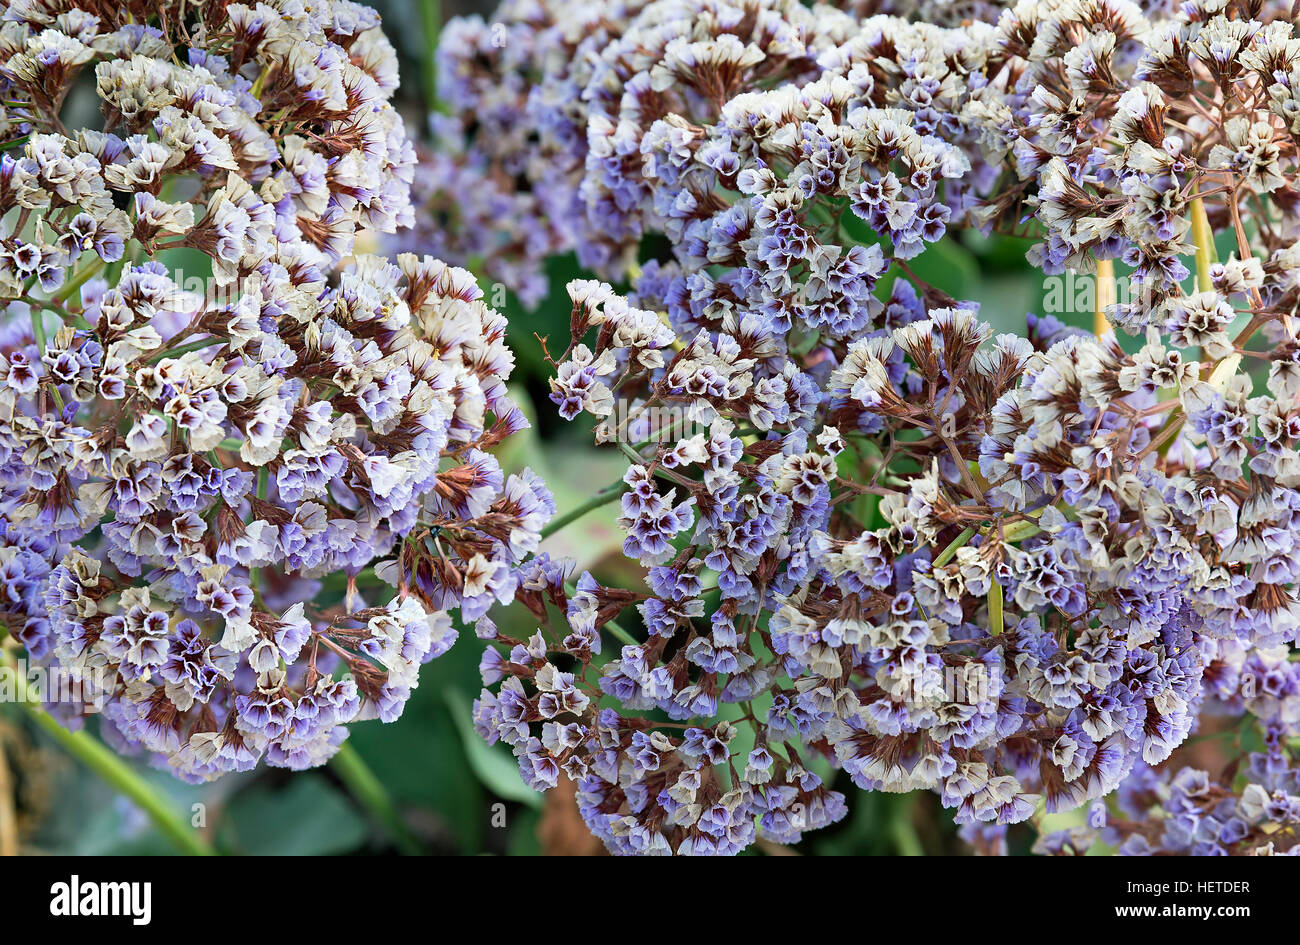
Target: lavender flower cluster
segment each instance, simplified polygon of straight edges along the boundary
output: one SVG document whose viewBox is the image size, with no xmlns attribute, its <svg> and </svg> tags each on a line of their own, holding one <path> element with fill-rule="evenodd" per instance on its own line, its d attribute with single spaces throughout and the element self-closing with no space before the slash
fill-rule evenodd
<svg viewBox="0 0 1300 945">
<path fill-rule="evenodd" d="M 390 232 L 412 221 L 413 148 L 393 107 L 395 57 L 372 10 L 347 2 L 79 4 L 33 2 L 6 5 L 0 41 L 0 299 L 0 619 L 33 660 L 84 679 L 88 702 L 103 702 L 103 736 L 194 781 L 266 763 L 296 769 L 320 764 L 336 752 L 354 719 L 399 717 L 422 665 L 454 643 L 453 608 L 475 614 L 516 592 L 516 570 L 555 507 L 532 473 L 505 477 L 489 451 L 526 422 L 504 388 L 513 366 L 501 316 L 484 305 L 473 275 L 430 258 L 351 256 L 360 230 Z M 211 266 L 202 292 L 178 283 L 163 259 L 172 250 L 188 250 Z M 95 90 L 102 128 L 64 128 L 63 105 Z M 88 705 L 53 706 L 73 725 Z"/>
<path fill-rule="evenodd" d="M 556 357 L 550 396 L 562 417 L 597 423 L 597 439 L 627 456 L 628 474 L 604 494 L 620 503 L 625 555 L 644 567 L 645 587 L 609 587 L 541 554 L 520 568 L 518 596 L 539 619 L 537 634 L 519 639 L 487 621 L 478 730 L 513 747 L 526 781 L 541 790 L 572 778 L 587 825 L 617 853 L 735 853 L 759 839 L 788 843 L 845 815 L 845 798 L 826 783 L 833 766 L 864 790 L 933 790 L 973 841 L 997 849 L 1008 825 L 1090 805 L 1089 824 L 1126 852 L 1291 852 L 1300 811 L 1294 758 L 1295 688 L 1289 653 L 1300 629 L 1295 547 L 1300 535 L 1299 181 L 1300 45 L 1287 5 L 1234 0 L 1136 4 L 1127 0 L 1026 0 L 950 18 L 904 9 L 876 15 L 788 0 L 670 0 L 597 6 L 560 2 L 506 3 L 495 24 L 465 23 L 463 36 L 505 31 L 507 55 L 482 58 L 473 42 L 444 46 L 443 65 L 458 112 L 488 117 L 531 151 L 512 171 L 513 196 L 529 207 L 512 247 L 561 241 L 608 281 L 571 282 L 571 341 Z M 957 227 L 1030 237 L 1029 260 L 1045 274 L 1091 269 L 1099 275 L 1098 336 L 1032 315 L 1024 335 L 994 335 L 975 304 L 948 297 L 908 263 Z M 1259 724 L 1265 748 L 1215 786 L 1202 772 L 1155 773 L 1204 721 L 1225 708 Z M 1117 262 L 1123 266 L 1123 301 L 1105 299 Z M 1142 338 L 1126 352 L 1108 326 Z M 1234 248 L 1216 262 L 1216 233 Z"/>
<path fill-rule="evenodd" d="M 1080 826 L 1041 835 L 1035 851 L 1050 855 L 1082 855 L 1100 841 L 1123 855 L 1297 855 L 1294 833 L 1300 817 L 1300 773 L 1293 762 L 1297 699 L 1300 695 L 1300 674 L 1285 647 L 1251 649 L 1233 641 L 1213 641 L 1208 650 L 1205 693 L 1207 722 L 1229 723 L 1203 735 L 1208 739 L 1229 736 L 1242 743 L 1252 736 L 1258 741 L 1257 750 L 1241 750 L 1226 772 L 1213 774 L 1192 764 L 1156 769 L 1140 763 L 1118 789 L 1113 805 L 1094 800 Z"/>
<path fill-rule="evenodd" d="M 494 21 L 456 20 L 443 34 L 433 143 L 417 153 L 392 105 L 396 61 L 372 11 L 345 1 L 103 6 L 30 0 L 5 8 L 0 42 L 0 621 L 34 660 L 80 675 L 96 691 L 107 738 L 197 781 L 258 764 L 312 767 L 336 752 L 354 719 L 398 717 L 425 663 L 456 641 L 455 612 L 486 642 L 475 727 L 511 747 L 530 786 L 575 782 L 582 818 L 614 853 L 734 854 L 757 842 L 791 843 L 847 813 L 833 777 L 865 790 L 934 792 L 978 850 L 1002 851 L 1009 825 L 1080 809 L 1079 826 L 1039 837 L 1041 853 L 1079 853 L 1098 841 L 1126 853 L 1294 853 L 1300 814 L 1297 546 L 1300 535 L 1300 43 L 1287 5 L 1251 0 L 1050 0 L 805 4 L 791 0 L 508 0 Z M 513 367 L 502 317 L 486 306 L 471 273 L 428 257 L 353 255 L 363 230 L 472 266 L 536 302 L 547 294 L 545 260 L 571 249 L 596 278 L 573 280 L 568 344 L 549 343 L 551 404 L 627 460 L 626 474 L 585 506 L 617 501 L 624 552 L 644 579 L 612 587 L 539 549 L 556 503 L 531 471 L 506 476 L 491 451 L 526 422 L 504 387 Z M 1096 272 L 1096 333 L 1031 315 L 1023 333 L 995 335 L 978 308 L 923 279 L 914 260 L 962 229 L 1023 238 L 1040 273 Z M 1229 734 L 1243 750 L 1223 772 L 1185 764 L 1187 739 Z M 193 292 L 169 263 L 180 250 L 211 268 L 204 292 Z M 103 126 L 69 130 L 63 122 L 93 87 Z M 491 610 L 514 601 L 537 619 L 522 633 Z"/>
</svg>

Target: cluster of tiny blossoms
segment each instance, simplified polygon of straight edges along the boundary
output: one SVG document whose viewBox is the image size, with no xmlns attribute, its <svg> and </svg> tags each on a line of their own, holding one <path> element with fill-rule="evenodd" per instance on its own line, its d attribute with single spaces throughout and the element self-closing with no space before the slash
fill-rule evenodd
<svg viewBox="0 0 1300 945">
<path fill-rule="evenodd" d="M 602 281 L 574 281 L 570 344 L 556 355 L 551 397 L 561 416 L 597 424 L 596 440 L 628 457 L 628 474 L 597 497 L 620 502 L 625 554 L 645 567 L 644 586 L 611 588 L 541 554 L 520 568 L 518 596 L 539 619 L 536 635 L 517 639 L 483 620 L 485 689 L 475 709 L 480 732 L 513 746 L 526 781 L 541 789 L 572 778 L 586 823 L 617 853 L 735 853 L 759 838 L 786 843 L 845 814 L 845 798 L 827 783 L 834 768 L 863 790 L 932 790 L 985 848 L 999 848 L 1007 825 L 1094 804 L 1089 822 L 1126 852 L 1287 851 L 1297 819 L 1289 647 L 1300 629 L 1295 546 L 1300 536 L 1300 348 L 1294 326 L 1300 294 L 1300 42 L 1284 5 L 1228 0 L 1138 6 L 1126 0 L 1025 0 L 1008 10 L 983 5 L 962 16 L 885 15 L 770 0 L 663 0 L 590 11 L 567 3 L 508 4 L 499 24 L 532 44 L 512 68 L 542 71 L 508 106 L 546 157 L 515 180 L 597 274 L 633 283 L 626 298 Z M 1019 237 L 1043 274 L 1094 268 L 1108 284 L 1119 263 L 1124 296 L 1096 314 L 1138 338 L 1130 346 L 1031 315 L 1025 334 L 994 336 L 974 304 L 950 298 L 908 265 L 949 230 L 968 227 Z M 1202 712 L 1256 718 L 1265 748 L 1220 777 L 1168 772 L 1170 755 L 1202 724 Z M 1267 677 L 1267 700 L 1238 684 Z M 1217 260 L 1216 233 L 1233 249 Z"/>
<path fill-rule="evenodd" d="M 626 274 L 641 234 L 663 232 L 661 219 L 645 225 L 653 206 L 659 171 L 643 172 L 645 132 L 651 123 L 672 113 L 675 123 L 713 124 L 720 105 L 742 92 L 812 79 L 835 65 L 835 55 L 850 56 L 860 67 L 856 83 L 886 81 L 870 98 L 925 113 L 918 127 L 950 110 L 935 101 L 960 92 L 951 80 L 941 93 L 938 87 L 950 71 L 936 46 L 909 64 L 890 47 L 900 37 L 910 57 L 945 34 L 920 25 L 996 16 L 997 3 L 936 0 L 805 5 L 798 3 L 611 2 L 596 4 L 565 0 L 504 0 L 488 23 L 476 15 L 451 21 L 443 31 L 438 56 L 438 93 L 450 114 L 430 118 L 437 147 L 421 154 L 414 188 L 424 213 L 412 241 L 399 243 L 467 264 L 478 263 L 532 304 L 547 292 L 541 265 L 545 254 L 573 249 L 583 265 L 611 278 Z M 695 74 L 694 45 L 725 32 L 740 40 L 720 56 L 708 78 Z M 882 75 L 870 68 L 882 52 L 904 64 L 904 75 Z M 919 24 L 915 29 L 896 19 L 871 14 L 904 14 Z M 742 62 L 746 44 L 762 56 Z M 874 25 L 872 34 L 861 31 L 864 16 Z M 855 47 L 840 49 L 851 36 L 860 40 Z M 681 217 L 694 207 L 662 212 Z"/>
<path fill-rule="evenodd" d="M 528 182 L 542 178 L 547 160 L 524 114 L 530 94 L 541 74 L 539 58 L 547 47 L 539 28 L 547 11 L 532 4 L 518 4 L 503 22 L 487 24 L 478 16 L 453 20 L 445 26 L 437 54 L 437 86 L 444 111 L 430 115 L 431 147 L 419 146 L 411 192 L 417 215 L 412 229 L 392 238 L 395 247 L 433 255 L 470 268 L 513 289 L 527 306 L 537 305 L 550 291 L 542 266 L 548 256 L 571 248 L 562 231 L 555 226 L 542 202 L 545 190 L 534 190 Z M 587 4 L 588 15 L 606 6 Z"/>
<path fill-rule="evenodd" d="M 1094 800 L 1082 825 L 1041 835 L 1035 851 L 1052 855 L 1081 855 L 1100 842 L 1124 855 L 1300 855 L 1300 773 L 1294 764 L 1292 743 L 1300 736 L 1300 665 L 1290 659 L 1287 647 L 1249 649 L 1234 641 L 1216 640 L 1207 649 L 1205 720 L 1219 722 L 1218 730 L 1205 733 L 1206 738 L 1234 737 L 1238 741 L 1252 740 L 1258 749 L 1240 753 L 1227 771 L 1212 773 L 1191 765 L 1155 769 L 1140 763 L 1121 785 L 1112 804 Z"/>
<path fill-rule="evenodd" d="M 487 307 L 471 274 L 429 258 L 350 256 L 359 229 L 389 231 L 410 222 L 411 147 L 389 99 L 397 84 L 394 55 L 371 10 L 346 2 L 68 4 L 33 2 L 8 5 L 0 34 L 0 293 L 6 316 L 0 339 L 0 617 L 31 659 L 82 677 L 88 704 L 102 706 L 104 735 L 196 781 L 266 763 L 296 769 L 321 764 L 339 748 L 353 719 L 396 719 L 418 680 L 418 667 L 455 642 L 450 610 L 462 606 L 471 618 L 516 590 L 515 566 L 533 547 L 554 506 L 532 474 L 505 477 L 488 451 L 525 423 L 503 384 L 513 367 L 501 316 Z M 212 272 L 199 293 L 162 263 L 168 250 L 195 250 Z M 82 95 L 97 95 L 102 128 L 69 130 L 60 115 Z M 71 724 L 89 705 L 57 706 Z"/>
</svg>

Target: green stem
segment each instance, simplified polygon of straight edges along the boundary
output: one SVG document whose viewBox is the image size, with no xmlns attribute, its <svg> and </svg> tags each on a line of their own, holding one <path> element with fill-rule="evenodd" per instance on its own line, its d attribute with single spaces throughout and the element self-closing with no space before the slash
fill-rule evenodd
<svg viewBox="0 0 1300 945">
<path fill-rule="evenodd" d="M 13 673 L 18 700 L 40 728 L 64 749 L 93 771 L 107 783 L 125 796 L 148 816 L 159 829 L 178 849 L 187 854 L 204 856 L 215 855 L 215 850 L 184 818 L 173 806 L 120 757 L 84 730 L 74 732 L 66 729 L 40 706 L 39 702 L 29 690 L 16 662 L 6 654 L 0 662 Z"/>
<path fill-rule="evenodd" d="M 46 350 L 47 341 L 43 321 L 43 308 L 38 305 L 30 305 L 30 314 L 34 340 L 36 345 L 38 358 L 43 357 Z"/>
<path fill-rule="evenodd" d="M 269 74 L 270 66 L 266 65 L 262 70 L 254 82 L 250 90 L 251 97 L 259 100 Z"/>
<path fill-rule="evenodd" d="M 105 264 L 101 258 L 96 257 L 95 261 L 78 272 L 71 281 L 62 288 L 57 297 L 63 303 L 68 302 L 81 287 L 98 273 L 104 270 Z"/>
<path fill-rule="evenodd" d="M 621 441 L 617 444 L 619 450 L 631 461 L 636 465 L 646 466 L 650 462 L 637 451 Z"/>
<path fill-rule="evenodd" d="M 629 632 L 624 629 L 614 620 L 610 619 L 604 625 L 604 629 L 617 639 L 627 645 L 639 646 L 640 642 L 635 639 Z"/>
<path fill-rule="evenodd" d="M 1041 527 L 1036 523 L 1025 520 L 1021 520 L 1007 525 L 1003 531 L 1004 542 L 1013 543 L 1032 537 L 1041 531 Z"/>
<path fill-rule="evenodd" d="M 384 827 L 388 835 L 403 855 L 414 856 L 423 855 L 421 847 L 408 830 L 386 788 L 365 763 L 358 752 L 350 744 L 345 742 L 329 763 L 357 802 L 377 819 Z"/>
<path fill-rule="evenodd" d="M 967 527 L 934 559 L 932 568 L 940 568 L 947 564 L 955 555 L 958 550 L 966 544 L 975 534 L 975 527 Z"/>
<path fill-rule="evenodd" d="M 890 819 L 890 832 L 899 856 L 925 856 L 924 849 L 911 818 L 914 799 L 911 794 L 897 795 L 898 800 L 890 806 L 895 808 Z"/>
<path fill-rule="evenodd" d="M 154 354 L 149 360 L 155 362 L 168 358 L 177 359 L 190 352 L 200 350 L 215 344 L 223 343 L 227 340 L 219 337 L 209 337 L 209 338 L 193 341 L 172 349 L 165 349 Z"/>
<path fill-rule="evenodd" d="M 603 489 L 589 500 L 553 520 L 541 530 L 540 537 L 544 539 L 595 509 L 614 501 L 618 499 L 626 488 L 625 484 L 621 481 Z"/>
</svg>

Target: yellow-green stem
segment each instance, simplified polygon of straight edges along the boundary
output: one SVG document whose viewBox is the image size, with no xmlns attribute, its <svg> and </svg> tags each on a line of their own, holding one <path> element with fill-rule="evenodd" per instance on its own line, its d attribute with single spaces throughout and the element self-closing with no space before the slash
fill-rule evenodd
<svg viewBox="0 0 1300 945">
<path fill-rule="evenodd" d="M 1026 520 L 1022 520 L 1006 525 L 1002 532 L 1003 539 L 1007 543 L 1014 543 L 1032 537 L 1040 532 L 1041 528 L 1037 523 Z"/>
<path fill-rule="evenodd" d="M 72 280 L 65 284 L 56 297 L 60 303 L 65 303 L 71 300 L 74 294 L 87 282 L 96 275 L 102 272 L 107 267 L 102 258 L 96 257 L 94 261 L 84 267 L 76 273 Z"/>
<path fill-rule="evenodd" d="M 1109 259 L 1097 260 L 1094 324 L 1094 333 L 1099 337 L 1113 331 L 1107 316 L 1107 309 L 1117 301 L 1115 274 L 1113 261 Z"/>
<path fill-rule="evenodd" d="M 1190 208 L 1191 231 L 1195 250 L 1196 282 L 1198 292 L 1209 292 L 1212 288 L 1210 269 L 1214 262 L 1216 253 L 1207 214 L 1202 199 L 1198 196 L 1191 199 Z"/>
<path fill-rule="evenodd" d="M 990 586 L 988 597 L 988 608 L 990 627 L 990 633 L 995 636 L 1000 635 L 1004 628 L 1004 614 L 1003 607 L 1004 603 L 1003 590 L 1001 586 L 994 577 Z"/>
<path fill-rule="evenodd" d="M 250 96 L 256 99 L 260 97 L 269 74 L 270 65 L 264 67 L 254 82 L 250 90 Z"/>
<path fill-rule="evenodd" d="M 944 566 L 954 557 L 958 550 L 968 542 L 975 533 L 975 527 L 967 527 L 946 547 L 939 554 L 933 561 L 933 568 L 939 568 Z"/>
<path fill-rule="evenodd" d="M 540 538 L 544 539 L 558 531 L 595 509 L 612 502 L 618 500 L 627 487 L 623 480 L 619 481 L 601 490 L 591 499 L 566 513 L 555 518 L 540 531 Z"/>
</svg>

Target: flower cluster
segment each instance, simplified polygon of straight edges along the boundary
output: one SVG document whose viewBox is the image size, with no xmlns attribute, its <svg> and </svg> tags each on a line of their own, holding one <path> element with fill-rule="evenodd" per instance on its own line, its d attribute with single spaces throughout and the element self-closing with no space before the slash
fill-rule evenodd
<svg viewBox="0 0 1300 945">
<path fill-rule="evenodd" d="M 1250 740 L 1257 750 L 1243 752 L 1229 770 L 1217 775 L 1189 764 L 1173 769 L 1139 765 L 1119 789 L 1113 807 L 1095 801 L 1082 825 L 1039 837 L 1037 851 L 1054 855 L 1079 855 L 1101 842 L 1123 855 L 1300 855 L 1296 834 L 1300 824 L 1300 777 L 1289 741 L 1297 738 L 1297 700 L 1300 696 L 1300 672 L 1285 648 L 1246 648 L 1235 642 L 1217 641 L 1210 649 L 1206 675 L 1207 717 L 1243 718 L 1243 724 L 1206 733 L 1207 738 L 1232 736 L 1241 743 Z"/>
<path fill-rule="evenodd" d="M 542 790 L 570 778 L 590 829 L 615 853 L 733 854 L 760 840 L 786 844 L 845 816 L 844 788 L 935 793 L 979 850 L 1004 851 L 1008 825 L 1081 809 L 1081 825 L 1039 837 L 1040 852 L 1080 852 L 1098 841 L 1126 853 L 1291 853 L 1300 813 L 1293 648 L 1300 634 L 1300 36 L 1286 9 L 1254 0 L 803 3 L 792 0 L 508 0 L 494 21 L 457 20 L 443 33 L 432 147 L 418 157 L 392 107 L 394 58 L 371 12 L 346 2 L 234 4 L 14 5 L 0 32 L 0 619 L 33 658 L 98 681 L 107 734 L 197 780 L 257 763 L 309 767 L 334 753 L 354 718 L 396 718 L 427 661 L 454 642 L 453 610 L 485 641 L 475 727 L 513 749 L 526 782 Z M 504 328 L 468 272 L 424 256 L 350 257 L 362 229 L 484 271 L 533 303 L 547 294 L 546 259 L 571 249 L 596 278 L 573 280 L 568 344 L 547 347 L 552 406 L 627 460 L 626 473 L 585 505 L 617 502 L 622 550 L 642 579 L 614 587 L 539 548 L 556 504 L 535 474 L 505 475 L 491 452 L 526 421 L 504 388 L 513 366 Z M 995 334 L 977 305 L 928 282 L 918 258 L 966 230 L 1017 240 L 1038 273 L 1096 273 L 1095 333 L 1031 314 L 1023 332 Z M 1184 747 L 1192 735 L 1232 734 L 1243 751 L 1221 771 L 1205 771 Z M 218 292 L 194 292 L 172 267 L 201 258 Z M 536 623 L 497 626 L 492 606 L 520 602 Z M 65 128 L 82 100 L 98 102 L 102 128 Z"/>
<path fill-rule="evenodd" d="M 945 126 L 944 142 L 966 145 L 976 169 L 951 182 L 944 213 L 965 213 L 967 186 L 996 178 L 998 165 L 983 162 L 975 137 L 956 116 L 972 93 L 987 44 L 928 24 L 962 16 L 957 4 L 921 4 L 915 22 L 875 15 L 862 22 L 832 6 L 773 0 L 744 4 L 665 0 L 648 3 L 580 4 L 570 0 L 508 1 L 488 24 L 475 17 L 450 23 L 439 52 L 440 91 L 457 118 L 433 118 L 439 136 L 451 134 L 431 201 L 439 209 L 452 203 L 462 215 L 483 202 L 514 208 L 513 218 L 440 234 L 464 259 L 493 245 L 492 266 L 509 268 L 507 284 L 524 292 L 535 287 L 535 247 L 573 248 L 582 264 L 611 279 L 635 268 L 638 241 L 645 234 L 665 234 L 678 243 L 689 228 L 707 243 L 709 221 L 728 200 L 717 191 L 733 188 L 743 168 L 768 159 L 761 151 L 807 148 L 813 176 L 839 169 L 817 163 L 816 142 L 765 141 L 767 130 L 759 119 L 766 110 L 800 106 L 784 97 L 820 77 L 837 81 L 807 91 L 835 113 L 844 104 L 901 109 L 911 114 L 893 119 L 924 134 Z M 910 216 L 904 208 L 892 210 L 904 241 L 938 238 L 947 217 Z M 874 213 L 860 204 L 862 218 L 872 220 L 910 198 L 892 192 L 875 196 Z M 477 194 L 465 200 L 463 182 L 471 174 Z M 780 96 L 751 95 L 758 88 L 780 90 Z M 751 142 L 761 143 L 761 150 L 747 155 Z"/>
<path fill-rule="evenodd" d="M 388 101 L 397 84 L 392 52 L 372 11 L 351 3 L 285 4 L 211 8 L 188 23 L 178 22 L 182 8 L 159 7 L 156 26 L 137 24 L 126 9 L 117 24 L 75 7 L 54 17 L 35 4 L 11 11 L 5 23 L 0 79 L 5 99 L 0 118 L 6 140 L 22 146 L 5 149 L 6 210 L 19 209 L 0 272 L 8 290 L 35 278 L 47 293 L 61 288 L 64 273 L 90 250 L 104 263 L 118 262 L 129 238 L 146 253 L 173 246 L 193 247 L 213 259 L 213 275 L 222 282 L 278 253 L 283 266 L 331 267 L 350 254 L 358 227 L 390 231 L 413 220 L 408 191 L 415 154 L 399 117 Z M 94 83 L 103 127 L 68 131 L 59 111 L 83 78 Z M 24 224 L 35 217 L 45 224 L 29 230 Z"/>
<path fill-rule="evenodd" d="M 357 256 L 344 268 L 359 229 L 387 231 L 410 221 L 409 181 L 413 153 L 389 97 L 397 84 L 393 56 L 373 12 L 350 3 L 151 4 L 148 19 L 122 8 L 49 12 L 39 3 L 9 9 L 1 41 L 0 294 L 7 315 L 0 343 L 0 563 L 5 578 L 0 618 L 33 659 L 83 678 L 103 710 L 103 734 L 191 779 L 209 779 L 259 762 L 301 769 L 327 761 L 347 735 L 343 722 L 400 716 L 423 662 L 444 652 L 457 638 L 450 611 L 462 606 L 470 617 L 516 592 L 515 566 L 532 549 L 554 505 L 531 473 L 505 477 L 489 451 L 526 422 L 504 389 L 514 361 L 504 342 L 505 319 L 485 305 L 472 275 L 429 258 Z M 93 70 L 103 130 L 65 130 L 59 112 Z M 197 293 L 162 261 L 171 249 L 203 259 L 212 276 Z M 59 705 L 71 723 L 83 707 Z"/>
<path fill-rule="evenodd" d="M 615 13 L 566 55 L 564 6 L 512 8 L 513 24 L 533 25 L 544 73 L 525 107 L 549 159 L 527 187 L 568 201 L 551 219 L 597 273 L 633 284 L 626 299 L 605 282 L 574 281 L 570 344 L 556 359 L 551 399 L 565 419 L 586 414 L 629 460 L 628 474 L 604 494 L 620 502 L 625 554 L 645 567 L 645 588 L 611 588 L 545 558 L 525 566 L 518 594 L 541 624 L 526 640 L 483 625 L 489 648 L 476 720 L 484 736 L 513 746 L 526 781 L 542 789 L 571 777 L 587 824 L 616 852 L 734 853 L 760 837 L 785 843 L 844 814 L 844 798 L 827 784 L 834 767 L 864 790 L 934 790 L 980 843 L 995 849 L 1005 825 L 1082 806 L 1146 782 L 1220 701 L 1242 661 L 1263 660 L 1287 687 L 1284 650 L 1300 629 L 1294 558 L 1300 531 L 1296 209 L 1300 39 L 1286 14 L 1235 0 L 1140 8 L 1126 0 L 1028 0 L 953 26 L 776 1 L 662 0 Z M 1105 280 L 1123 265 L 1126 300 L 1099 303 L 1097 319 L 1139 335 L 1131 345 L 1032 316 L 1025 335 L 993 335 L 974 304 L 953 299 L 917 275 L 908 262 L 957 226 L 1029 237 L 1028 259 L 1046 274 L 1094 267 Z M 1141 802 L 1121 799 L 1111 815 L 1131 852 L 1218 843 L 1234 850 L 1290 818 L 1288 712 L 1238 699 L 1234 708 L 1262 720 L 1268 747 L 1249 764 L 1251 784 L 1205 793 L 1202 779 L 1180 774 L 1158 796 L 1187 820 L 1161 841 Z M 1218 263 L 1216 233 L 1235 247 Z M 602 632 L 624 645 L 602 655 Z"/>
<path fill-rule="evenodd" d="M 549 10 L 530 2 L 504 4 L 497 22 L 488 25 L 478 16 L 450 21 L 445 27 L 437 54 L 437 88 L 446 111 L 430 115 L 431 147 L 418 147 L 411 197 L 417 211 L 413 228 L 390 239 L 396 248 L 427 253 L 478 272 L 513 289 L 527 306 L 535 306 L 550 290 L 542 265 L 547 257 L 570 248 L 565 232 L 552 223 L 544 189 L 533 185 L 542 179 L 547 158 L 538 147 L 537 134 L 525 114 L 552 40 L 542 29 L 555 27 Z"/>
</svg>

